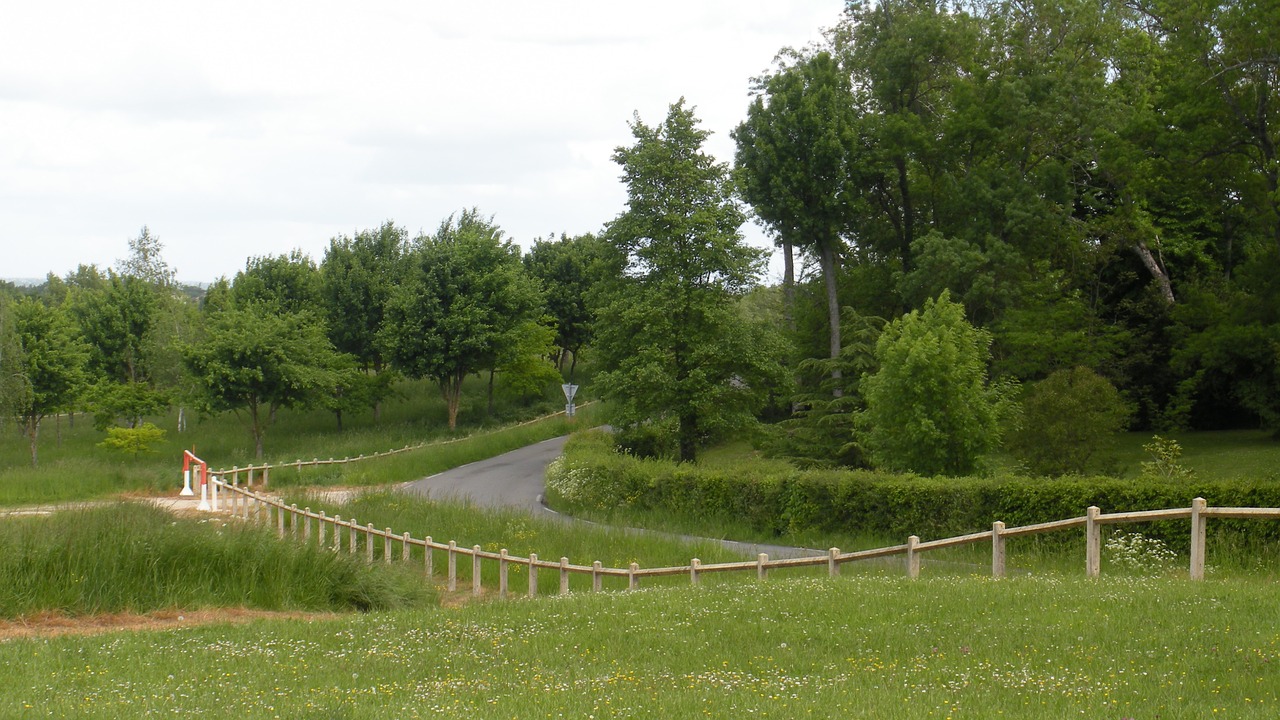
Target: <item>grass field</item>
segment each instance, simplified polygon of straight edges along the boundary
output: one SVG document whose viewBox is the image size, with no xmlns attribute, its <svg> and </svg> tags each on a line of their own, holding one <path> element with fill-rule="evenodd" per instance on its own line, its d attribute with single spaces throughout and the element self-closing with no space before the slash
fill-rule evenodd
<svg viewBox="0 0 1280 720">
<path fill-rule="evenodd" d="M 448 611 L 379 613 L 329 621 L 271 621 L 160 632 L 16 641 L 0 644 L 0 715 L 8 717 L 142 717 L 154 715 L 259 718 L 866 717 L 871 718 L 1274 718 L 1280 711 L 1280 600 L 1273 587 L 1251 582 L 1108 578 L 1101 581 L 1040 576 L 1001 581 L 973 578 L 940 578 L 916 581 L 872 575 L 833 579 L 799 579 L 682 590 L 667 589 L 481 604 Z"/>
</svg>

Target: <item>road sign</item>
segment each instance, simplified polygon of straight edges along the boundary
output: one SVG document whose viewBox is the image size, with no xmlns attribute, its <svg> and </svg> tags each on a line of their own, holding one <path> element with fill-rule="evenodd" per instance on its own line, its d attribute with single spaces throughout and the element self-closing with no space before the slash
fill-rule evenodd
<svg viewBox="0 0 1280 720">
<path fill-rule="evenodd" d="M 578 389 L 578 385 L 566 383 L 561 386 L 567 401 L 565 408 L 566 416 L 572 418 L 575 413 L 574 397 Z"/>
</svg>

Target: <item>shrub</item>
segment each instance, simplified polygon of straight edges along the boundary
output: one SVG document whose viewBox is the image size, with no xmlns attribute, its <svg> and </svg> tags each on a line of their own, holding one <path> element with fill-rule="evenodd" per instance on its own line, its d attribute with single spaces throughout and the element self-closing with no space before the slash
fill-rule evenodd
<svg viewBox="0 0 1280 720">
<path fill-rule="evenodd" d="M 881 369 L 862 380 L 867 408 L 863 416 L 865 440 L 875 466 L 887 469 L 933 474 L 959 475 L 972 472 L 981 456 L 999 444 L 998 397 L 986 384 L 986 367 L 989 356 L 990 334 L 967 323 L 962 305 L 952 302 L 947 291 L 935 300 L 927 301 L 922 311 L 914 311 L 891 323 L 877 341 L 875 353 Z"/>
<path fill-rule="evenodd" d="M 1033 473 L 1056 476 L 1072 473 L 1084 473 L 1096 468 L 1097 463 L 1110 447 L 1114 438 L 1126 425 L 1131 410 L 1111 383 L 1088 368 L 1077 367 L 1072 369 L 1056 371 L 1031 389 L 1022 402 L 1022 425 L 1010 436 L 1010 449 Z"/>
</svg>

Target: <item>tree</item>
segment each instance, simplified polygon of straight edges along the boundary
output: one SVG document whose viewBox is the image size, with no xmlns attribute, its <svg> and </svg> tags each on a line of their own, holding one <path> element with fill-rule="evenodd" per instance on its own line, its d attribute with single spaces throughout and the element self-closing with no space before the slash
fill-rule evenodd
<svg viewBox="0 0 1280 720">
<path fill-rule="evenodd" d="M 701 149 L 708 135 L 683 100 L 671 106 L 664 122 L 651 128 L 636 117 L 631 126 L 635 144 L 614 151 L 628 191 L 628 209 L 608 225 L 604 237 L 615 276 L 598 316 L 596 348 L 605 371 L 596 377 L 602 396 L 609 400 L 615 423 L 624 428 L 674 422 L 681 461 L 694 461 L 698 447 L 710 434 L 747 423 L 765 399 L 769 385 L 779 381 L 778 348 L 764 328 L 747 323 L 736 310 L 737 300 L 755 283 L 763 253 L 744 245 L 739 230 L 745 217 L 731 197 L 727 166 L 716 162 Z"/>
<path fill-rule="evenodd" d="M 1070 473 L 1081 473 L 1091 469 L 1125 425 L 1131 411 L 1112 384 L 1089 368 L 1079 366 L 1056 371 L 1030 389 L 1023 400 L 1020 426 L 1010 435 L 1010 448 L 1032 472 L 1055 476 Z"/>
<path fill-rule="evenodd" d="M 600 254 L 600 240 L 592 234 L 570 237 L 563 235 L 557 240 L 537 240 L 524 258 L 525 267 L 531 276 L 541 281 L 546 298 L 547 311 L 554 320 L 555 326 L 554 344 L 560 348 L 557 358 L 557 366 L 561 367 L 566 354 L 572 355 L 568 376 L 572 380 L 580 352 L 592 339 L 593 319 L 589 298 L 598 279 L 594 267 Z"/>
<path fill-rule="evenodd" d="M 325 335 L 323 325 L 310 315 L 281 313 L 266 303 L 249 303 L 213 313 L 208 319 L 205 335 L 199 342 L 185 348 L 184 361 L 193 378 L 198 409 L 211 413 L 229 411 L 246 416 L 255 445 L 255 458 L 263 457 L 263 440 L 267 425 L 278 407 L 305 407 L 323 403 L 332 393 L 340 358 Z"/>
<path fill-rule="evenodd" d="M 474 208 L 445 219 L 433 235 L 417 237 L 406 260 L 404 274 L 389 298 L 381 340 L 393 365 L 410 377 L 435 379 L 446 402 L 450 429 L 456 428 L 463 381 L 469 374 L 496 369 L 504 349 L 514 344 L 523 322 L 538 317 L 543 303 L 536 282 L 524 272 L 518 247 L 504 237 L 500 228 Z"/>
<path fill-rule="evenodd" d="M 47 307 L 36 299 L 24 298 L 13 307 L 14 334 L 17 340 L 18 370 L 21 386 L 15 403 L 16 415 L 29 442 L 32 466 L 38 466 L 38 438 L 41 422 L 48 416 L 68 409 L 83 390 L 87 349 L 76 336 L 74 328 L 61 309 Z"/>
<path fill-rule="evenodd" d="M 840 308 L 837 291 L 837 262 L 844 246 L 843 235 L 853 227 L 857 208 L 856 191 L 857 116 L 848 76 L 828 51 L 809 54 L 786 53 L 793 63 L 758 81 L 758 93 L 749 107 L 747 120 L 732 133 L 737 145 L 735 178 L 745 200 L 752 205 L 758 217 L 777 234 L 783 245 L 787 267 L 784 282 L 787 318 L 793 318 L 794 297 L 791 246 L 810 252 L 819 260 L 826 293 L 830 359 L 838 358 L 841 350 Z M 838 385 L 833 391 L 839 397 L 841 370 L 836 364 L 831 372 Z"/>
<path fill-rule="evenodd" d="M 974 471 L 981 456 L 999 445 L 999 421 L 1000 393 L 987 384 L 986 365 L 989 359 L 990 335 L 966 322 L 962 305 L 951 301 L 949 291 L 936 298 L 925 303 L 923 310 L 911 312 L 889 324 L 876 343 L 877 372 L 863 377 L 863 388 L 867 407 L 860 419 L 863 437 L 875 465 L 889 469 L 936 475 L 962 475 Z"/>
<path fill-rule="evenodd" d="M 117 270 L 123 275 L 137 278 L 158 287 L 173 287 L 175 283 L 176 270 L 170 268 L 162 256 L 163 244 L 158 237 L 151 235 L 147 226 L 143 226 L 138 237 L 129 239 L 129 258 L 117 261 Z"/>
<path fill-rule="evenodd" d="M 377 371 L 382 369 L 384 361 L 378 334 L 382 327 L 386 304 L 400 272 L 399 266 L 407 250 L 408 238 L 406 231 L 388 221 L 377 229 L 358 232 L 352 239 L 344 236 L 332 239 L 320 267 L 320 291 L 323 301 L 331 339 L 338 350 L 354 356 L 362 366 Z"/>
<path fill-rule="evenodd" d="M 295 249 L 287 255 L 252 257 L 248 260 L 245 270 L 238 272 L 231 285 L 231 293 L 236 302 L 242 305 L 251 302 L 263 303 L 283 313 L 315 312 L 321 305 L 320 274 L 314 262 L 299 250 Z"/>
</svg>

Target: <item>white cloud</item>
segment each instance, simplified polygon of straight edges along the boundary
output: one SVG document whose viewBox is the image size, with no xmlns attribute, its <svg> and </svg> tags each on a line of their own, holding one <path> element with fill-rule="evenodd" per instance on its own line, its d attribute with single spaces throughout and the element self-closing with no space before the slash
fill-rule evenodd
<svg viewBox="0 0 1280 720">
<path fill-rule="evenodd" d="M 767 68 L 779 48 L 817 40 L 821 27 L 837 23 L 843 3 L 836 0 L 777 2 L 715 0 L 624 4 L 578 1 L 437 3 L 382 0 L 362 4 L 329 2 L 59 2 L 55 0 L 6 9 L 7 42 L 0 47 L 0 258 L 0 277 L 34 277 L 71 271 L 79 263 L 113 264 L 144 223 L 165 242 L 167 258 L 185 280 L 209 280 L 242 268 L 247 257 L 302 249 L 319 260 L 329 238 L 393 219 L 416 233 L 463 207 L 478 206 L 521 243 L 550 233 L 595 231 L 622 210 L 625 196 L 610 156 L 614 147 L 631 142 L 627 124 L 637 110 L 646 123 L 661 121 L 669 104 L 684 95 L 714 135 L 708 148 L 724 161 L 733 154 L 728 132 L 743 117 L 750 78 Z"/>
</svg>

